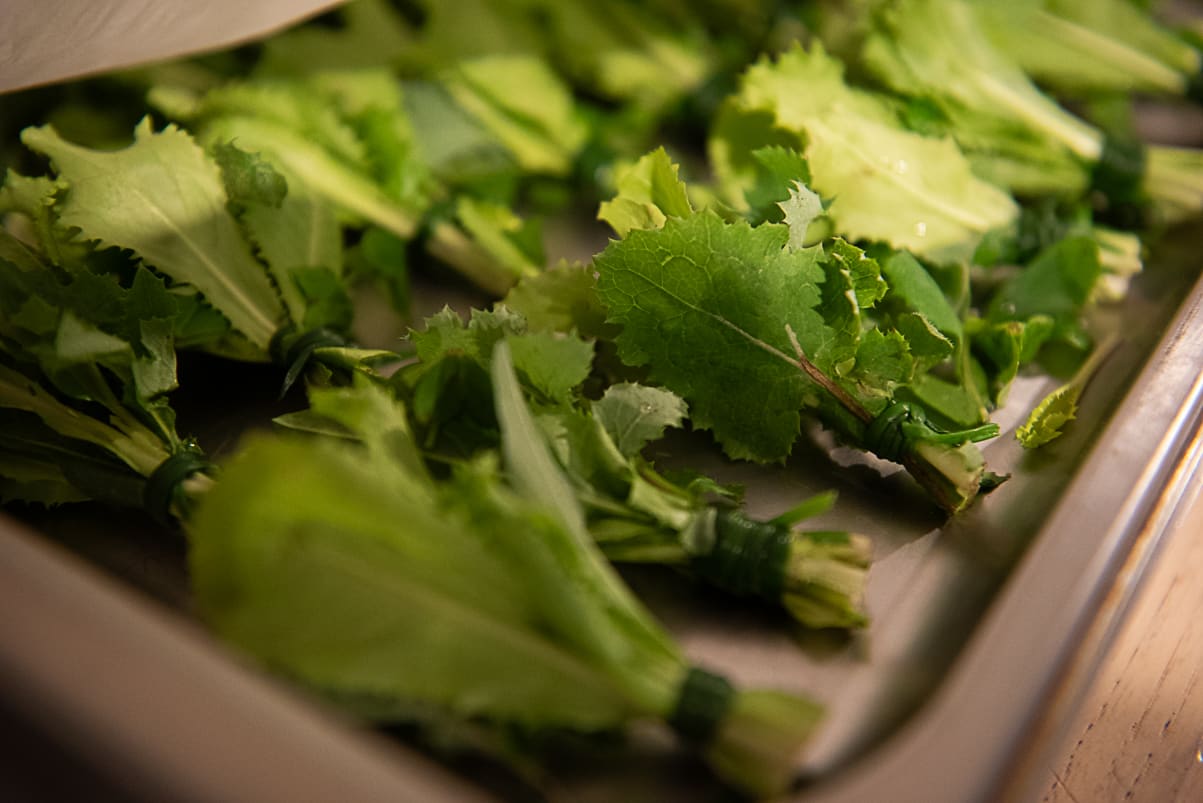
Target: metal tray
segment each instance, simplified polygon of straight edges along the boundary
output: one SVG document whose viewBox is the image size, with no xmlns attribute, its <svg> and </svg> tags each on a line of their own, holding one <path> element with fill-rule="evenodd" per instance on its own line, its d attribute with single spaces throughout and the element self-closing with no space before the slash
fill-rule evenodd
<svg viewBox="0 0 1203 803">
<path fill-rule="evenodd" d="M 876 555 L 867 593 L 873 626 L 851 638 L 799 633 L 779 619 L 707 596 L 673 573 L 638 569 L 627 576 L 697 662 L 723 670 L 740 681 L 807 692 L 827 704 L 830 715 L 802 760 L 797 801 L 985 801 L 1024 787 L 1025 751 L 1053 690 L 1069 665 L 1090 666 L 1196 474 L 1203 407 L 1203 291 L 1195 252 L 1203 229 L 1182 229 L 1165 238 L 1125 303 L 1103 313 L 1127 336 L 1093 381 L 1069 434 L 1037 453 L 1025 454 L 1008 434 L 1019 421 L 1003 412 L 1004 435 L 984 450 L 991 469 L 1011 473 L 1012 479 L 955 520 L 943 521 L 905 477 L 843 450 L 807 443 L 784 470 L 726 465 L 696 441 L 677 445 L 697 467 L 746 484 L 752 512 L 771 514 L 811 492 L 835 486 L 841 503 L 821 524 L 857 530 L 873 538 Z M 538 799 L 530 787 L 480 765 L 436 763 L 406 742 L 363 730 L 301 693 L 263 677 L 212 640 L 189 619 L 183 540 L 149 528 L 139 516 L 81 507 L 0 519 L 0 717 L 36 730 L 76 774 L 47 772 L 31 784 L 69 784 L 74 776 L 110 786 L 118 799 L 222 801 Z M 694 762 L 652 736 L 637 732 L 631 742 L 585 753 L 568 745 L 554 751 L 547 798 L 568 801 L 729 799 Z M 1024 409 L 1054 386 L 1051 380 L 1027 378 L 1013 390 L 1012 408 Z M 221 446 L 244 421 L 212 421 L 203 442 Z M 181 417 L 211 404 L 203 395 L 185 399 Z M 252 418 L 271 412 L 271 388 L 262 386 L 264 405 Z M 34 776 L 28 763 L 7 773 L 14 778 Z M 487 772 L 485 784 L 463 780 Z M 243 384 L 254 391 L 253 370 Z"/>
</svg>

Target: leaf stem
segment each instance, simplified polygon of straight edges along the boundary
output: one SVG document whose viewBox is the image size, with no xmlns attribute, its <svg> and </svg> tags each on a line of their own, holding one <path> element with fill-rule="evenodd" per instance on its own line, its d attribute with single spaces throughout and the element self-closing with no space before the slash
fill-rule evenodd
<svg viewBox="0 0 1203 803">
<path fill-rule="evenodd" d="M 792 362 L 810 378 L 831 395 L 853 415 L 863 423 L 868 424 L 872 422 L 874 417 L 867 409 L 841 387 L 827 376 L 808 359 L 791 325 L 787 323 L 784 328 L 796 355 L 796 360 Z"/>
</svg>

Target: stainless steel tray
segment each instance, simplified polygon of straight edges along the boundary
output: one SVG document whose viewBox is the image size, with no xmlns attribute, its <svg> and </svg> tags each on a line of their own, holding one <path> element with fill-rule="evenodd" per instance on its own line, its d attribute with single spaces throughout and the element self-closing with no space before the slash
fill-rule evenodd
<svg viewBox="0 0 1203 803">
<path fill-rule="evenodd" d="M 751 510 L 771 514 L 807 493 L 835 486 L 842 498 L 825 523 L 871 535 L 877 553 L 867 593 L 873 626 L 848 640 L 798 633 L 782 621 L 705 596 L 675 574 L 646 570 L 628 577 L 696 659 L 742 681 L 814 693 L 829 706 L 828 719 L 804 758 L 798 801 L 979 801 L 1023 785 L 1013 773 L 1054 686 L 1071 659 L 1088 663 L 1107 638 L 1083 639 L 1088 627 L 1117 616 L 1195 473 L 1203 408 L 1203 291 L 1194 252 L 1203 230 L 1182 230 L 1167 239 L 1124 304 L 1105 313 L 1128 337 L 1091 384 L 1078 420 L 1065 437 L 1035 454 L 1024 454 L 1009 434 L 1017 422 L 1004 416 L 1004 435 L 985 449 L 991 468 L 1012 473 L 1012 479 L 954 521 L 944 522 L 901 474 L 887 475 L 845 451 L 806 445 L 785 470 L 723 465 L 710 450 L 686 443 L 693 464 L 746 484 Z M 473 800 L 522 794 L 504 785 L 487 792 L 402 744 L 363 730 L 243 664 L 189 621 L 182 542 L 147 530 L 140 518 L 82 508 L 27 516 L 42 534 L 35 536 L 9 518 L 0 521 L 0 711 L 20 717 L 132 798 L 156 800 Z M 696 766 L 654 742 L 639 749 L 617 747 L 592 762 L 568 750 L 553 767 L 552 800 L 725 800 Z M 1049 380 L 1027 379 L 1013 391 L 1016 409 L 1054 387 Z"/>
</svg>

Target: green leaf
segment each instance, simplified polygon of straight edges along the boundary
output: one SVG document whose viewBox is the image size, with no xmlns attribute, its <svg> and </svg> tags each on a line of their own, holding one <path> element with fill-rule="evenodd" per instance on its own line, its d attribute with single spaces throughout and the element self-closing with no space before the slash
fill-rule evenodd
<svg viewBox="0 0 1203 803">
<path fill-rule="evenodd" d="M 461 61 L 446 77 L 444 83 L 455 100 L 503 143 L 523 171 L 565 176 L 570 170 L 576 155 L 585 142 L 588 132 L 575 107 L 568 89 L 542 59 L 527 55 L 497 55 Z"/>
<path fill-rule="evenodd" d="M 1054 321 L 1055 336 L 1076 339 L 1081 311 L 1089 299 L 1101 272 L 1098 243 L 1088 236 L 1070 236 L 1045 249 L 1034 261 L 997 291 L 990 301 L 986 317 L 991 322 L 1027 320 L 1035 316 L 1046 316 Z"/>
<path fill-rule="evenodd" d="M 238 214 L 259 254 L 267 265 L 293 324 L 305 328 L 327 326 L 342 331 L 349 325 L 349 301 L 339 279 L 342 263 L 342 235 L 332 210 L 321 200 L 308 194 L 303 186 L 290 191 L 286 179 L 258 154 L 249 153 L 229 144 L 220 143 L 213 147 L 234 211 Z"/>
<path fill-rule="evenodd" d="M 976 396 L 968 392 L 963 385 L 950 382 L 928 373 L 923 373 L 915 377 L 905 389 L 907 395 L 912 396 L 919 402 L 930 417 L 947 427 L 954 428 L 968 428 L 984 423 L 980 405 Z"/>
<path fill-rule="evenodd" d="M 789 229 L 790 234 L 788 247 L 796 250 L 804 248 L 808 244 L 807 234 L 812 222 L 823 213 L 822 202 L 818 195 L 796 180 L 789 190 L 787 199 L 778 204 L 782 212 L 782 219 Z"/>
<path fill-rule="evenodd" d="M 900 0 L 874 14 L 875 28 L 867 38 L 862 53 L 863 62 L 877 77 L 899 93 L 929 98 L 951 118 L 956 136 L 974 136 L 978 141 L 962 140 L 966 147 L 978 146 L 1005 152 L 1009 141 L 1018 140 L 1022 149 L 1034 141 L 1043 152 L 1065 151 L 1066 158 L 1096 161 L 1102 149 L 1102 134 L 1060 107 L 1032 83 L 1021 67 L 993 45 L 974 13 L 972 3 L 937 0 Z"/>
<path fill-rule="evenodd" d="M 1128 93 L 1137 92 L 1183 93 L 1187 86 L 1187 79 L 1199 71 L 1200 59 L 1198 51 L 1136 4 L 1114 0 L 1091 2 L 1061 2 L 973 3 L 972 7 L 993 44 L 1012 58 L 1034 79 L 1061 92 L 1082 95 L 1104 91 Z"/>
<path fill-rule="evenodd" d="M 156 87 L 150 94 L 151 103 L 192 124 L 205 144 L 237 143 L 237 148 L 259 154 L 285 177 L 293 194 L 303 189 L 334 207 L 350 223 L 369 221 L 404 238 L 410 238 L 430 199 L 426 198 L 425 171 L 417 158 L 413 139 L 406 120 L 398 83 L 384 70 L 341 74 L 319 73 L 293 80 L 265 79 L 224 85 L 186 103 L 176 100 L 168 87 Z"/>
<path fill-rule="evenodd" d="M 943 362 L 954 354 L 956 346 L 921 313 L 908 312 L 896 317 L 895 327 L 905 340 L 918 372 L 923 372 Z"/>
<path fill-rule="evenodd" d="M 601 399 L 594 403 L 591 408 L 594 417 L 600 422 L 623 456 L 630 458 L 638 454 L 646 444 L 662 437 L 665 429 L 669 427 L 680 427 L 686 416 L 686 404 L 678 395 L 664 389 L 629 383 L 621 383 L 608 387 Z"/>
<path fill-rule="evenodd" d="M 552 630 L 548 619 L 558 614 L 545 595 L 550 586 L 570 594 L 559 609 L 572 608 L 577 593 L 552 574 L 561 567 L 552 555 L 540 558 L 541 532 L 553 526 L 516 502 L 486 495 L 475 486 L 462 487 L 464 502 L 434 501 L 387 481 L 353 444 L 323 440 L 300 441 L 258 439 L 225 468 L 222 481 L 205 499 L 193 520 L 191 564 L 200 614 L 224 639 L 297 679 L 325 690 L 431 702 L 463 716 L 481 716 L 540 726 L 613 727 L 627 718 L 631 705 L 605 671 Z"/>
<path fill-rule="evenodd" d="M 968 258 L 985 232 L 1013 224 L 1018 208 L 1008 195 L 975 177 L 963 154 L 951 140 L 924 137 L 903 129 L 890 108 L 881 99 L 845 85 L 840 63 L 815 46 L 809 52 L 797 46 L 781 55 L 776 63 L 760 62 L 744 73 L 736 103 L 740 113 L 770 113 L 777 127 L 795 134 L 811 170 L 810 188 L 832 201 L 826 210 L 838 233 L 852 240 L 882 241 L 937 261 L 959 261 Z"/>
<path fill-rule="evenodd" d="M 506 337 L 515 367 L 525 386 L 531 388 L 543 399 L 554 404 L 566 404 L 571 401 L 574 391 L 589 375 L 593 357 L 593 345 L 577 338 L 548 332 L 525 333 Z"/>
<path fill-rule="evenodd" d="M 862 310 L 874 307 L 877 302 L 883 298 L 887 290 L 887 285 L 881 274 L 881 269 L 877 261 L 869 256 L 861 249 L 840 238 L 834 238 L 827 242 L 825 249 L 828 258 L 848 274 L 856 303 Z"/>
<path fill-rule="evenodd" d="M 536 219 L 523 220 L 508 206 L 461 196 L 456 203 L 456 215 L 464 231 L 493 263 L 514 281 L 521 277 L 536 274 L 542 269 L 544 261 L 541 236 L 541 227 Z"/>
<path fill-rule="evenodd" d="M 219 143 L 212 148 L 213 156 L 219 167 L 229 202 L 236 205 L 251 204 L 278 209 L 288 193 L 288 186 L 285 178 L 268 163 L 255 154 L 244 151 L 230 143 Z"/>
<path fill-rule="evenodd" d="M 748 218 L 754 224 L 766 221 L 781 222 L 783 210 L 781 204 L 791 197 L 791 187 L 799 185 L 808 186 L 811 179 L 808 165 L 804 156 L 793 148 L 777 145 L 769 145 L 751 150 L 750 156 L 755 164 L 755 182 L 743 193 L 749 208 Z"/>
<path fill-rule="evenodd" d="M 611 340 L 616 328 L 606 322 L 606 313 L 597 294 L 595 278 L 592 269 L 582 264 L 564 261 L 545 271 L 523 278 L 510 291 L 504 299 L 504 305 L 523 316 L 531 329 L 568 333 L 575 331 L 584 337 Z"/>
<path fill-rule="evenodd" d="M 619 170 L 616 181 L 617 195 L 612 199 L 601 204 L 597 218 L 608 223 L 619 237 L 624 237 L 633 229 L 660 228 L 668 217 L 686 217 L 693 211 L 687 196 L 686 186 L 678 177 L 679 165 L 673 163 L 665 150 L 661 147 L 642 157 L 631 166 Z"/>
<path fill-rule="evenodd" d="M 594 261 L 600 277 L 598 291 L 613 320 L 624 326 L 617 340 L 622 358 L 631 365 L 650 365 L 651 378 L 689 401 L 694 426 L 711 430 L 730 456 L 768 461 L 785 459 L 801 427 L 799 412 L 810 389 L 802 373 L 791 362 L 792 350 L 784 327 L 791 325 L 808 354 L 816 354 L 831 332 L 817 312 L 823 275 L 817 250 L 785 251 L 789 231 L 782 226 L 766 224 L 754 229 L 743 223 L 725 224 L 711 213 L 669 220 L 660 231 L 632 231 L 626 240 L 611 243 Z"/>
<path fill-rule="evenodd" d="M 898 301 L 907 309 L 921 315 L 941 332 L 957 342 L 962 338 L 962 326 L 961 319 L 934 278 L 909 252 L 895 251 L 879 263 L 888 285 L 888 297 Z"/>
<path fill-rule="evenodd" d="M 586 527 L 583 512 L 569 480 L 553 457 L 520 392 L 507 344 L 501 342 L 493 356 L 491 373 L 498 419 L 502 426 L 502 446 L 506 465 L 520 494 L 554 514 L 560 526 L 555 532 L 558 540 L 547 540 L 543 545 L 559 554 L 566 576 L 575 578 L 580 595 L 598 606 L 592 611 L 584 605 L 576 616 L 575 627 L 581 628 L 578 642 L 605 664 L 623 666 L 630 675 L 623 680 L 637 686 L 658 685 L 655 678 L 638 679 L 634 676 L 657 664 L 680 664 L 680 653 L 598 551 Z M 636 656 L 648 665 L 631 662 Z"/>
<path fill-rule="evenodd" d="M 1076 417 L 1080 398 L 1089 382 L 1119 342 L 1119 335 L 1113 335 L 1110 339 L 1096 348 L 1079 368 L 1069 382 L 1057 388 L 1040 402 L 1032 411 L 1025 422 L 1016 431 L 1016 437 L 1025 448 L 1037 448 L 1061 436 L 1064 427 Z"/>
<path fill-rule="evenodd" d="M 152 131 L 148 117 L 136 128 L 134 144 L 120 151 L 93 151 L 64 142 L 51 128 L 27 129 L 21 137 L 27 146 L 50 157 L 58 173 L 71 187 L 58 208 L 61 224 L 78 227 L 86 238 L 102 245 L 132 250 L 148 264 L 179 282 L 193 285 L 255 345 L 265 350 L 283 317 L 282 307 L 261 265 L 253 257 L 235 220 L 226 209 L 227 200 L 218 169 L 186 133 L 171 125 L 158 134 Z"/>
</svg>

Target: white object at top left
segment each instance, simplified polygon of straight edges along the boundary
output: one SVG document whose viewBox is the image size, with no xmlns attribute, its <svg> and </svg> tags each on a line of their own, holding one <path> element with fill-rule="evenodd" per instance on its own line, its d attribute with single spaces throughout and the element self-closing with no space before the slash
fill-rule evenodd
<svg viewBox="0 0 1203 803">
<path fill-rule="evenodd" d="M 339 4 L 341 0 L 0 0 L 0 92 L 78 77 L 231 46 L 270 34 L 302 19 Z"/>
</svg>

